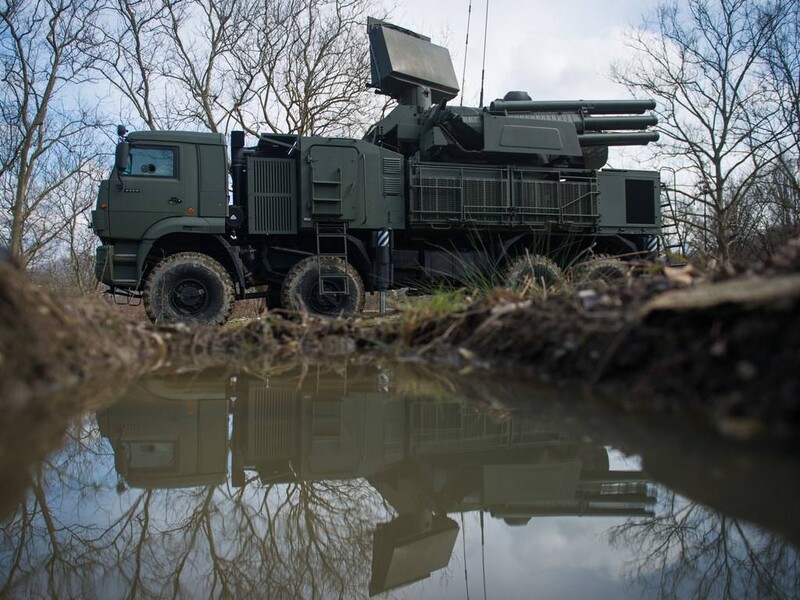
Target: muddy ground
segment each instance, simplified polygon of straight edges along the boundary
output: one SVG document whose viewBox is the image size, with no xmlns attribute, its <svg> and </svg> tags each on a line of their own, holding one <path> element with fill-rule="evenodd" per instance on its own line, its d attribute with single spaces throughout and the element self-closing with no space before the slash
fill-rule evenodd
<svg viewBox="0 0 800 600">
<path fill-rule="evenodd" d="M 560 295 L 518 301 L 498 295 L 457 314 L 424 323 L 396 334 L 410 351 L 440 360 L 498 368 L 534 371 L 543 376 L 582 382 L 631 410 L 689 411 L 700 414 L 727 435 L 747 438 L 766 433 L 794 437 L 800 429 L 800 242 L 796 240 L 766 265 L 734 277 L 716 278 L 686 270 L 640 276 L 623 285 L 608 287 L 589 286 Z"/>
<path fill-rule="evenodd" d="M 643 275 L 615 284 L 580 284 L 563 291 L 524 298 L 501 290 L 465 301 L 459 310 L 436 316 L 398 312 L 390 318 L 318 319 L 303 315 L 270 314 L 235 321 L 222 329 L 152 326 L 138 319 L 127 318 L 100 300 L 65 303 L 33 286 L 9 258 L 0 259 L 0 398 L 5 416 L 0 425 L 0 472 L 24 478 L 25 469 L 6 469 L 10 446 L 29 447 L 32 465 L 49 450 L 40 431 L 52 429 L 54 440 L 63 432 L 65 418 L 86 411 L 85 397 L 102 403 L 138 375 L 165 369 L 195 368 L 223 363 L 263 370 L 288 359 L 322 359 L 359 353 L 387 353 L 421 361 L 450 364 L 458 369 L 496 369 L 498 378 L 510 370 L 583 383 L 595 394 L 634 411 L 670 411 L 690 414 L 735 437 L 775 436 L 796 439 L 800 424 L 800 240 L 796 240 L 766 264 L 734 277 L 721 278 L 686 270 L 648 268 Z"/>
</svg>

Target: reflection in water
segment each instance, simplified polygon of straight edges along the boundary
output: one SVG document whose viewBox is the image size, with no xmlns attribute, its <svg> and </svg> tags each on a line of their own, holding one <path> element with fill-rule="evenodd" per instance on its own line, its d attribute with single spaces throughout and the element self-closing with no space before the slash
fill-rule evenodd
<svg viewBox="0 0 800 600">
<path fill-rule="evenodd" d="M 118 403 L 73 427 L 67 447 L 37 473 L 31 494 L 4 526 L 1 553 L 4 594 L 119 597 L 211 596 L 260 597 L 361 597 L 396 589 L 448 567 L 465 512 L 487 513 L 511 527 L 525 524 L 534 516 L 578 515 L 628 518 L 609 533 L 613 543 L 639 549 L 641 583 L 650 587 L 654 577 L 659 594 L 690 592 L 697 573 L 680 570 L 682 562 L 693 561 L 699 571 L 735 557 L 739 566 L 751 559 L 758 586 L 745 587 L 740 581 L 720 589 L 726 593 L 760 589 L 766 580 L 777 592 L 797 583 L 796 554 L 793 548 L 775 542 L 782 555 L 768 565 L 757 552 L 731 553 L 731 544 L 681 554 L 691 536 L 709 540 L 681 511 L 722 519 L 664 492 L 655 517 L 655 489 L 642 472 L 611 468 L 606 448 L 562 433 L 552 422 L 483 410 L 427 385 L 416 386 L 402 365 L 383 370 L 349 365 L 349 370 L 304 370 L 266 379 L 213 372 L 148 380 L 135 387 Z M 719 597 L 732 596 L 700 582 Z M 750 539 L 738 523 L 740 541 Z M 730 523 L 725 526 L 725 541 L 731 540 Z"/>
<path fill-rule="evenodd" d="M 612 543 L 634 548 L 636 557 L 632 573 L 644 587 L 652 590 L 658 598 L 788 598 L 797 598 L 800 592 L 798 574 L 798 552 L 778 536 L 760 531 L 734 518 L 728 518 L 702 505 L 684 500 L 667 492 L 661 501 L 664 505 L 658 516 L 642 521 L 629 521 L 610 530 L 607 535 Z"/>
</svg>

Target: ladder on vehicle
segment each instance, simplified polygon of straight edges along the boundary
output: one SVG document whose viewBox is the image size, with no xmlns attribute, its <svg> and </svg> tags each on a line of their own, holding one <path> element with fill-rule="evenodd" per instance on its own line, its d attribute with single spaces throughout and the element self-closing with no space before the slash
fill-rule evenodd
<svg viewBox="0 0 800 600">
<path fill-rule="evenodd" d="M 659 235 L 659 250 L 664 253 L 670 266 L 680 266 L 686 264 L 685 255 L 685 247 L 683 235 L 678 225 L 678 221 L 676 209 L 670 193 L 670 189 L 665 183 L 661 183 L 661 193 L 660 202 L 662 223 L 661 232 Z M 667 218 L 667 224 L 663 223 L 665 215 Z M 675 189 L 673 180 L 673 189 Z"/>
<path fill-rule="evenodd" d="M 344 261 L 345 265 L 348 265 L 347 242 L 347 222 L 316 222 L 316 239 L 318 283 L 319 295 L 349 295 L 349 278 L 346 272 L 325 272 L 322 259 L 327 257 L 338 258 Z"/>
</svg>

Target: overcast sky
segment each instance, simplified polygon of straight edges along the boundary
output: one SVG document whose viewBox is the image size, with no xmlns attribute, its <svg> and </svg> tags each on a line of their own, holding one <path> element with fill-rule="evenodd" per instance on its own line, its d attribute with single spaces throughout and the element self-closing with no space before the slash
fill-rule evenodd
<svg viewBox="0 0 800 600">
<path fill-rule="evenodd" d="M 540 0 L 489 0 L 485 94 L 485 103 L 503 95 L 510 90 L 525 90 L 535 99 L 578 99 L 627 98 L 631 95 L 622 87 L 610 81 L 608 74 L 612 63 L 626 57 L 623 34 L 627 26 L 640 24 L 644 13 L 651 12 L 658 4 L 657 0 L 618 0 L 614 3 L 582 0 L 556 2 Z M 392 21 L 399 25 L 431 37 L 434 42 L 449 48 L 459 82 L 462 74 L 469 0 L 403 0 L 395 9 Z M 486 0 L 474 0 L 472 8 L 464 104 L 476 106 L 479 98 Z"/>
</svg>

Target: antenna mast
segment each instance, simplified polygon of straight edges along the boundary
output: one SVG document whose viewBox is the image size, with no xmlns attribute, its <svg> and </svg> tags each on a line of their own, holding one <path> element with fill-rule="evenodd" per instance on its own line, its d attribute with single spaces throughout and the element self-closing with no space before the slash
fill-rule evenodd
<svg viewBox="0 0 800 600">
<path fill-rule="evenodd" d="M 483 108 L 484 88 L 485 72 L 486 54 L 487 42 L 488 24 L 489 4 L 489 0 L 486 0 L 485 22 L 484 33 L 483 55 L 481 80 L 480 97 L 479 107 Z"/>
<path fill-rule="evenodd" d="M 466 34 L 465 49 L 462 74 L 462 80 L 460 96 L 461 96 L 461 106 L 463 106 L 464 99 L 465 81 L 466 67 L 468 50 L 469 42 L 469 37 L 471 22 L 472 0 L 470 0 L 468 8 L 468 17 Z"/>
</svg>

